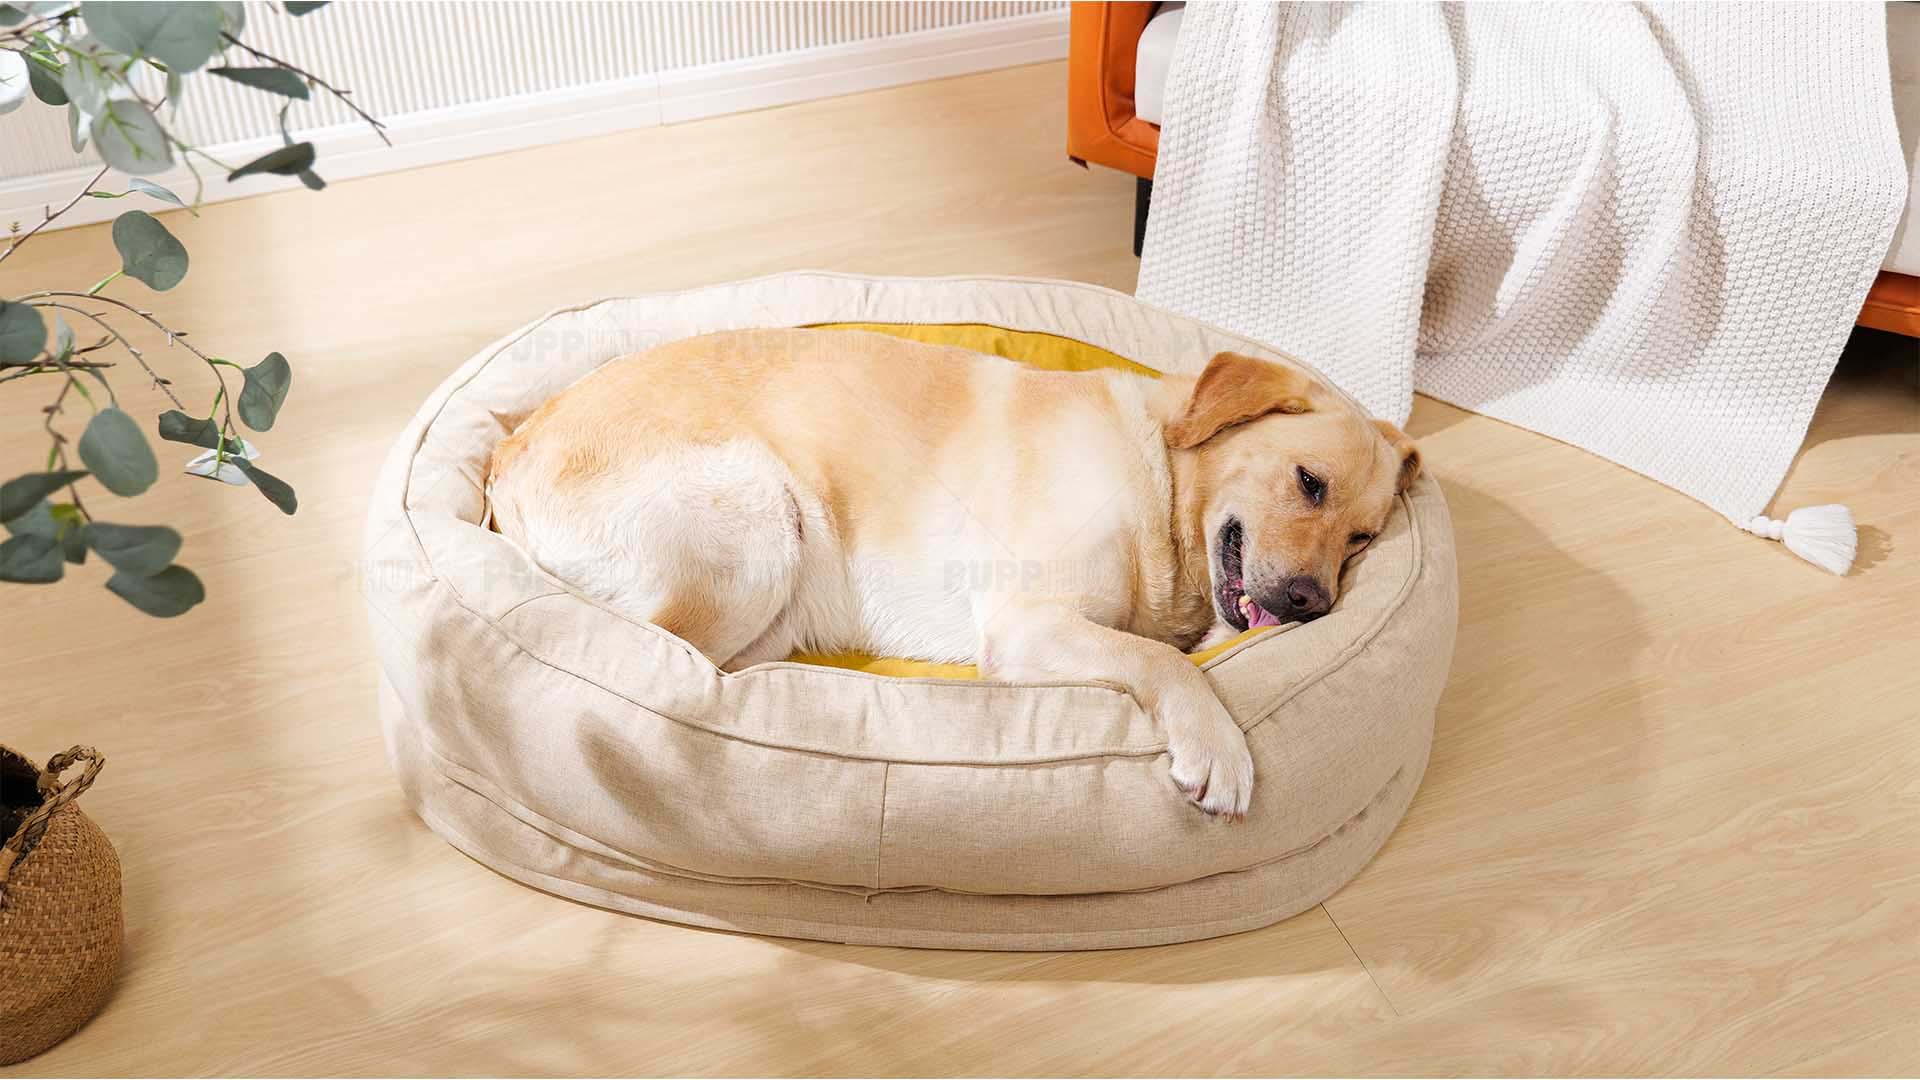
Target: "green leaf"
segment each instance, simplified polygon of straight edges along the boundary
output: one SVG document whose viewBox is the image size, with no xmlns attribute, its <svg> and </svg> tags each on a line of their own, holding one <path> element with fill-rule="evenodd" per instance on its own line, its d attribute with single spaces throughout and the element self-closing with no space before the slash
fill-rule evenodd
<svg viewBox="0 0 1920 1080">
<path fill-rule="evenodd" d="M 43 500 L 26 513 L 19 515 L 3 524 L 10 535 L 31 534 L 58 538 L 60 526 L 51 513 L 51 504 Z"/>
<path fill-rule="evenodd" d="M 75 504 L 53 504 L 50 514 L 59 527 L 59 536 L 66 562 L 76 565 L 84 564 L 87 553 L 86 531 L 87 525 L 84 516 Z"/>
<path fill-rule="evenodd" d="M 47 332 L 44 320 L 39 310 L 31 305 L 0 301 L 0 362 L 23 362 L 32 360 L 40 354 L 46 342 Z"/>
<path fill-rule="evenodd" d="M 282 354 L 274 351 L 256 365 L 243 370 L 244 384 L 237 401 L 237 410 L 243 423 L 253 430 L 263 432 L 271 430 L 290 389 L 292 378 L 290 367 Z"/>
<path fill-rule="evenodd" d="M 129 178 L 129 193 L 138 192 L 192 211 L 176 194 L 166 188 L 140 177 Z"/>
<path fill-rule="evenodd" d="M 32 84 L 28 63 L 22 52 L 15 50 L 0 50 L 0 116 L 12 112 L 28 99 Z"/>
<path fill-rule="evenodd" d="M 198 446 L 207 449 L 217 449 L 220 441 L 219 426 L 211 419 L 196 419 L 178 410 L 167 410 L 158 417 L 158 431 L 161 439 Z M 227 452 L 232 453 L 238 450 L 237 440 L 229 439 Z"/>
<path fill-rule="evenodd" d="M 300 142 L 273 150 L 229 173 L 229 181 L 250 175 L 265 173 L 295 176 L 310 169 L 315 159 L 315 151 L 311 142 Z"/>
<path fill-rule="evenodd" d="M 60 535 L 59 540 L 65 561 L 74 565 L 81 565 L 85 563 L 87 555 L 87 527 L 85 523 L 65 529 Z"/>
<path fill-rule="evenodd" d="M 81 17 L 95 37 L 110 48 L 129 55 L 152 58 L 169 68 L 190 73 L 203 65 L 221 48 L 222 15 L 218 4 L 210 2 L 152 2 L 128 0 L 87 0 L 80 8 Z"/>
<path fill-rule="evenodd" d="M 130 176 L 162 172 L 172 164 L 172 148 L 163 128 L 149 110 L 138 101 L 117 99 L 109 102 L 104 110 L 93 119 L 91 134 L 102 160 Z"/>
<path fill-rule="evenodd" d="M 288 14 L 295 16 L 300 16 L 311 12 L 325 6 L 330 0 L 285 0 L 284 6 Z"/>
<path fill-rule="evenodd" d="M 11 4 L 0 4 L 0 27 L 8 27 L 17 25 L 27 19 L 27 12 Z"/>
<path fill-rule="evenodd" d="M 172 528 L 161 526 L 131 526 L 94 522 L 87 527 L 87 545 L 118 571 L 143 577 L 157 574 L 171 564 L 183 544 L 180 534 Z"/>
<path fill-rule="evenodd" d="M 118 571 L 108 580 L 107 588 L 143 612 L 158 617 L 172 617 L 183 613 L 202 601 L 205 596 L 204 586 L 190 570 L 174 564 L 151 576 L 145 576 Z"/>
<path fill-rule="evenodd" d="M 90 116 L 79 108 L 77 104 L 70 104 L 68 111 L 70 145 L 73 152 L 77 154 L 83 152 L 90 138 L 92 120 Z"/>
<path fill-rule="evenodd" d="M 244 33 L 246 26 L 245 4 L 240 0 L 216 0 L 216 5 L 220 11 L 224 28 L 227 33 L 237 37 Z"/>
<path fill-rule="evenodd" d="M 148 489 L 158 477 L 158 464 L 148 442 L 131 416 L 114 406 L 98 411 L 89 423 L 78 444 L 79 456 L 103 486 L 115 494 L 125 496 L 137 495 Z"/>
<path fill-rule="evenodd" d="M 261 90 L 292 99 L 305 100 L 309 99 L 309 91 L 305 81 L 287 69 L 271 66 L 253 67 L 218 67 L 209 69 L 209 73 Z"/>
<path fill-rule="evenodd" d="M 0 522 L 7 522 L 26 514 L 42 503 L 48 495 L 88 475 L 85 470 L 65 470 L 26 474 L 0 485 Z"/>
<path fill-rule="evenodd" d="M 54 343 L 51 356 L 63 362 L 71 357 L 75 344 L 75 336 L 73 330 L 57 313 L 54 317 Z"/>
<path fill-rule="evenodd" d="M 112 227 L 112 238 L 123 259 L 123 271 L 158 291 L 165 291 L 177 285 L 187 273 L 189 261 L 186 249 L 157 219 L 144 211 L 132 210 L 117 216 Z"/>
<path fill-rule="evenodd" d="M 297 497 L 290 485 L 259 468 L 244 458 L 236 457 L 229 460 L 252 480 L 266 498 L 285 514 L 292 515 L 297 511 Z"/>
<path fill-rule="evenodd" d="M 59 541 L 66 562 L 76 565 L 84 564 L 87 552 L 85 535 L 87 525 L 74 504 L 50 504 L 43 501 L 28 513 L 5 524 L 10 533 L 40 535 Z"/>
<path fill-rule="evenodd" d="M 49 583 L 59 580 L 64 570 L 61 548 L 57 540 L 48 536 L 24 532 L 0 544 L 0 581 L 35 584 Z"/>
<path fill-rule="evenodd" d="M 311 190 L 317 191 L 322 190 L 326 187 L 326 181 L 310 169 L 301 171 L 297 174 L 304 186 Z"/>
<path fill-rule="evenodd" d="M 310 141 L 297 143 L 267 152 L 227 174 L 228 181 L 237 181 L 242 177 L 251 177 L 257 173 L 275 173 L 281 177 L 295 177 L 313 168 L 313 145 Z"/>
<path fill-rule="evenodd" d="M 62 84 L 64 67 L 31 58 L 28 69 L 31 88 L 36 97 L 45 104 L 58 107 L 69 104 L 69 98 Z"/>
</svg>

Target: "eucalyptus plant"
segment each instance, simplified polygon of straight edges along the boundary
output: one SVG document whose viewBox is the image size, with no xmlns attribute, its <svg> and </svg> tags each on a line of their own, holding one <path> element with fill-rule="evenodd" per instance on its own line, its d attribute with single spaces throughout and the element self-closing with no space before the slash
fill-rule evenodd
<svg viewBox="0 0 1920 1080">
<path fill-rule="evenodd" d="M 0 521 L 10 536 L 0 544 L 0 581 L 41 585 L 61 580 L 66 564 L 82 564 L 91 552 L 111 566 L 107 588 L 143 612 L 164 617 L 181 614 L 205 598 L 199 577 L 176 562 L 183 538 L 169 526 L 114 523 L 94 516 L 82 488 L 95 484 L 116 496 L 138 496 L 157 482 L 160 466 L 141 424 L 121 408 L 113 383 L 117 359 L 128 359 L 175 406 L 155 418 L 155 435 L 205 451 L 188 465 L 188 474 L 255 489 L 286 515 L 298 507 L 293 487 L 256 464 L 260 452 L 240 431 L 270 432 L 292 386 L 292 367 L 278 350 L 248 366 L 211 351 L 125 293 L 128 279 L 158 293 L 177 287 L 189 270 L 188 250 L 159 219 L 133 208 L 115 218 L 110 233 L 120 264 L 89 286 L 51 287 L 0 299 L 0 382 L 51 387 L 51 402 L 41 406 L 49 447 L 38 468 L 0 484 Z M 0 264 L 84 199 L 144 198 L 194 211 L 203 193 L 202 166 L 220 169 L 231 181 L 262 173 L 298 177 L 309 189 L 322 189 L 313 143 L 295 140 L 287 125 L 290 108 L 320 91 L 343 102 L 385 139 L 381 125 L 351 100 L 348 92 L 245 41 L 247 12 L 240 2 L 65 2 L 0 4 L 0 114 L 10 113 L 32 99 L 66 111 L 74 151 L 92 149 L 102 166 L 71 200 L 25 230 L 12 223 Z M 191 85 L 204 74 L 233 82 L 278 100 L 282 145 L 244 164 L 230 165 L 191 143 L 174 123 Z M 185 388 L 155 368 L 160 356 L 204 368 L 212 383 L 211 405 L 191 409 L 179 395 Z M 145 177 L 171 169 L 179 161 L 195 179 L 192 203 Z M 122 332 L 137 325 L 164 339 L 165 351 L 152 358 Z M 302 16 L 324 4 L 283 0 L 285 15 Z M 114 169 L 128 177 L 124 191 L 99 186 Z M 85 425 L 69 423 L 84 407 Z"/>
</svg>

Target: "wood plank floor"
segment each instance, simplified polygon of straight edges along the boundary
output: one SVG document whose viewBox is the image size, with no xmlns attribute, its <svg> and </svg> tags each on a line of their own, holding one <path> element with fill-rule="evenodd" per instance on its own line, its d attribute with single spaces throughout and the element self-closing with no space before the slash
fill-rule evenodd
<svg viewBox="0 0 1920 1080">
<path fill-rule="evenodd" d="M 1659 485 L 1550 440 L 1422 399 L 1411 424 L 1454 509 L 1463 566 L 1462 630 L 1429 775 L 1405 822 L 1370 868 L 1323 907 L 1264 931 L 1193 945 L 1100 954 L 1002 955 L 841 947 L 681 929 L 556 900 L 496 876 L 437 840 L 404 807 L 384 763 L 356 562 L 365 497 L 386 445 L 431 386 L 498 334 L 558 304 L 810 267 L 891 274 L 1041 274 L 1131 288 L 1130 179 L 1063 159 L 1062 65 L 1044 65 L 477 160 L 166 215 L 193 252 L 192 272 L 161 309 L 230 356 L 288 353 L 297 383 L 261 463 L 297 484 L 303 506 L 289 521 L 251 493 L 169 477 L 125 517 L 179 523 L 210 600 L 178 623 L 155 624 L 104 592 L 98 564 L 47 590 L 0 585 L 0 740 L 39 756 L 85 741 L 112 759 L 86 806 L 114 838 L 124 862 L 129 944 L 123 980 L 101 1017 L 18 1074 L 1089 1073 L 1915 1073 L 1920 1061 L 1920 390 L 1912 351 L 1859 349 L 1830 388 L 1779 506 L 1846 501 L 1864 524 L 1861 565 L 1845 580 L 1822 574 Z M 0 274 L 8 294 L 59 280 L 87 285 L 118 264 L 103 226 L 39 237 Z M 0 459 L 19 472 L 44 451 L 37 405 L 14 384 L 0 413 Z M 126 376 L 121 398 L 143 416 L 165 406 Z M 212 395 L 191 367 L 176 364 L 191 403 Z"/>
</svg>

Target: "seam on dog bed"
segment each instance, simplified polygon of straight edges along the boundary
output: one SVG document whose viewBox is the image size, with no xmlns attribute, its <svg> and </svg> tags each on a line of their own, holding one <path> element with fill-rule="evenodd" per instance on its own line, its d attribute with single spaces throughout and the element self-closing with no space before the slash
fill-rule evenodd
<svg viewBox="0 0 1920 1080">
<path fill-rule="evenodd" d="M 1179 882 L 1128 889 L 1104 889 L 1075 892 L 1028 893 L 962 889 L 937 885 L 882 886 L 865 887 L 770 875 L 731 876 L 689 869 L 621 850 L 526 807 L 480 773 L 456 762 L 424 736 L 420 746 L 432 757 L 439 777 L 474 794 L 521 824 L 582 855 L 652 873 L 724 885 L 749 886 L 779 884 L 869 898 L 897 893 L 938 892 L 969 896 L 1006 896 L 1058 898 L 1151 893 L 1227 874 L 1246 873 L 1310 853 L 1362 822 L 1373 809 L 1391 796 L 1406 772 L 1406 765 L 1399 766 L 1359 808 L 1316 839 L 1242 865 L 1204 873 Z"/>
<path fill-rule="evenodd" d="M 498 620 L 504 620 L 522 607 L 539 600 L 547 599 L 565 593 L 558 591 L 552 591 L 528 596 L 514 603 L 498 616 Z"/>
<path fill-rule="evenodd" d="M 722 875 L 682 867 L 653 858 L 623 851 L 527 807 L 507 794 L 482 774 L 455 761 L 424 737 L 420 745 L 434 761 L 435 771 L 441 778 L 472 793 L 527 827 L 533 829 L 553 841 L 585 855 L 653 873 L 720 884 L 748 886 L 773 884 L 794 885 L 864 897 L 875 890 L 863 886 L 838 884 L 772 875 Z"/>
<path fill-rule="evenodd" d="M 891 763 L 883 763 L 876 837 L 874 867 L 874 890 L 880 890 L 884 881 L 883 864 L 885 840 L 885 826 L 887 790 L 890 777 Z"/>
<path fill-rule="evenodd" d="M 460 601 L 457 593 L 439 579 L 434 585 L 448 589 L 457 607 L 489 626 L 524 655 L 548 669 L 581 682 L 657 718 L 717 737 L 768 748 L 847 760 L 937 766 L 982 767 L 1061 764 L 1115 757 L 1154 757 L 1166 751 L 1165 741 L 1139 746 L 1065 754 L 993 759 L 954 759 L 887 757 L 796 743 L 777 742 L 711 726 L 670 714 L 542 657 L 509 630 L 489 620 Z M 1043 684 L 979 683 L 987 688 L 1043 689 L 1053 687 L 1079 687 L 1086 684 L 1057 683 Z M 947 680 L 927 680 L 947 685 L 971 685 Z M 792 665 L 811 671 L 808 665 Z M 1118 693 L 1109 687 L 1095 687 Z"/>
<path fill-rule="evenodd" d="M 582 885 L 495 855 L 481 856 L 485 849 L 433 811 L 423 808 L 419 812 L 426 825 L 458 851 L 496 873 L 558 898 L 640 917 L 718 931 L 897 947 L 1001 951 L 1035 951 L 1027 942 L 1045 941 L 1044 951 L 1154 947 L 1247 931 L 1266 926 L 1314 906 L 1314 902 L 1282 904 L 1234 917 L 1190 923 L 1124 927 L 1084 931 L 948 931 L 787 918 L 766 914 L 713 914 L 706 910 L 660 903 L 594 886 Z"/>
</svg>

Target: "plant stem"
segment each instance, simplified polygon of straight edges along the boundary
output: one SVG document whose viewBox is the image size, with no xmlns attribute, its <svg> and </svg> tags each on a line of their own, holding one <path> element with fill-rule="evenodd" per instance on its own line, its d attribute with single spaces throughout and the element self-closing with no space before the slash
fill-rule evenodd
<svg viewBox="0 0 1920 1080">
<path fill-rule="evenodd" d="M 109 274 L 86 291 L 89 296 L 97 296 L 101 290 L 124 274 L 124 269 Z"/>
<path fill-rule="evenodd" d="M 170 381 L 163 378 L 148 364 L 142 352 L 99 315 L 73 305 L 45 300 L 35 306 L 53 307 L 73 312 L 91 320 L 103 329 L 129 353 L 150 377 L 155 385 L 163 391 L 176 407 L 184 411 L 184 405 L 171 388 Z M 82 294 L 64 293 L 35 294 L 30 299 L 54 295 L 86 298 Z M 110 298 L 97 298 L 112 302 Z"/>
<path fill-rule="evenodd" d="M 113 297 L 105 296 L 93 296 L 65 291 L 49 290 L 25 295 L 21 300 L 30 301 L 54 297 L 97 300 L 120 308 L 133 314 L 165 334 L 169 346 L 179 345 L 206 363 L 213 372 L 223 391 L 227 388 L 218 358 L 207 355 L 186 339 L 186 335 L 167 326 L 149 312 Z M 184 406 L 162 379 L 148 367 L 143 357 L 121 337 L 121 344 L 127 348 L 168 395 L 176 407 L 184 411 Z M 87 316 L 118 337 L 117 331 L 94 314 L 82 311 Z M 230 426 L 232 418 L 232 398 L 228 394 L 225 412 L 226 423 Z"/>
<path fill-rule="evenodd" d="M 48 361 L 36 359 L 32 361 L 0 361 L 0 369 L 29 369 L 5 377 L 14 378 L 26 374 L 41 373 L 58 369 L 48 366 Z M 108 368 L 116 366 L 110 362 L 84 361 L 70 361 L 67 365 L 77 369 Z M 75 350 L 75 352 L 92 351 L 98 345 Z"/>
<path fill-rule="evenodd" d="M 46 365 L 38 362 L 30 363 L 21 363 L 17 362 L 0 366 L 22 368 L 7 375 L 0 375 L 0 384 L 35 375 L 60 372 L 60 368 Z M 81 362 L 69 361 L 69 366 L 78 371 L 93 372 L 98 378 L 101 371 L 116 366 L 109 362 Z"/>
<path fill-rule="evenodd" d="M 384 125 L 352 101 L 347 92 L 339 89 L 324 80 L 281 59 L 249 45 L 230 34 L 223 32 L 222 36 L 226 41 L 259 59 L 283 68 L 326 90 L 369 124 L 386 145 L 391 147 L 392 143 L 384 131 Z"/>
<path fill-rule="evenodd" d="M 68 203 L 59 210 L 46 213 L 44 219 L 25 234 L 12 242 L 4 252 L 0 252 L 1 263 L 49 223 L 70 210 L 86 195 L 88 190 L 105 175 L 110 166 L 103 166 Z"/>
</svg>

